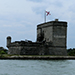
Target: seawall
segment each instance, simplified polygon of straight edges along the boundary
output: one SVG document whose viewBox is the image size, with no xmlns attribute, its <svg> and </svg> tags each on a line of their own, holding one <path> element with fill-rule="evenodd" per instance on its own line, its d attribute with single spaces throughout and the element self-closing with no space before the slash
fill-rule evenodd
<svg viewBox="0 0 75 75">
<path fill-rule="evenodd" d="M 0 61 L 1 59 L 4 60 L 74 60 L 75 58 L 75 56 L 11 56 L 7 57 L 0 57 Z"/>
</svg>

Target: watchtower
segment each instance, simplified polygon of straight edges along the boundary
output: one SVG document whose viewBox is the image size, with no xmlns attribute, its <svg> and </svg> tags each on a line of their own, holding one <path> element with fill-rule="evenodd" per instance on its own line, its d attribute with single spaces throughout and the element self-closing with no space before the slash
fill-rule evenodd
<svg viewBox="0 0 75 75">
<path fill-rule="evenodd" d="M 55 51 L 54 54 L 58 54 L 59 56 L 59 54 L 63 55 L 64 51 L 66 55 L 65 48 L 66 50 L 66 42 L 67 38 L 66 40 L 67 36 L 67 22 L 59 21 L 57 20 L 59 19 L 55 19 L 55 21 L 45 22 L 47 23 L 39 24 L 37 27 L 37 42 L 40 42 L 45 41 L 47 43 L 52 42 L 53 46 L 51 50 L 55 50 Z M 56 52 L 57 50 L 57 53 L 55 53 Z"/>
<path fill-rule="evenodd" d="M 7 38 L 7 46 L 8 48 L 11 43 L 11 37 L 9 35 Z"/>
</svg>

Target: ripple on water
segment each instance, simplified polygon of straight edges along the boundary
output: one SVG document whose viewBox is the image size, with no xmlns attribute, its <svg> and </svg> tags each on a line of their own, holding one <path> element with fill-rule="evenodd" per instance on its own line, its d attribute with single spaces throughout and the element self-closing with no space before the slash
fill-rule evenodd
<svg viewBox="0 0 75 75">
<path fill-rule="evenodd" d="M 0 75 L 61 75 L 59 74 L 64 75 L 74 75 L 75 73 L 75 67 L 74 63 L 75 65 L 75 60 L 0 60 Z"/>
</svg>

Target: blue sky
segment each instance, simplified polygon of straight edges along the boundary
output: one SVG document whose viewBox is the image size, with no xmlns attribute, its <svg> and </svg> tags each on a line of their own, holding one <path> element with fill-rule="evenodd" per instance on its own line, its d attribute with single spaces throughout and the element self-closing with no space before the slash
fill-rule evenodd
<svg viewBox="0 0 75 75">
<path fill-rule="evenodd" d="M 74 33 L 75 29 L 75 8 L 74 10 L 75 4 L 75 0 L 63 0 L 65 1 L 61 0 L 0 0 L 0 36 L 1 34 L 0 39 L 0 46 L 7 48 L 6 47 L 6 40 L 7 36 L 11 36 L 12 38 L 12 42 L 17 41 L 28 39 L 29 40 L 36 41 L 36 31 L 37 33 L 36 29 L 37 25 L 44 22 L 44 14 L 45 10 L 50 11 L 51 13 L 51 15 L 49 16 L 47 16 L 47 21 L 51 21 L 57 18 L 61 21 L 65 21 L 68 22 L 68 26 L 67 33 L 68 33 L 67 38 L 67 48 L 74 48 L 75 46 L 75 31 Z"/>
</svg>

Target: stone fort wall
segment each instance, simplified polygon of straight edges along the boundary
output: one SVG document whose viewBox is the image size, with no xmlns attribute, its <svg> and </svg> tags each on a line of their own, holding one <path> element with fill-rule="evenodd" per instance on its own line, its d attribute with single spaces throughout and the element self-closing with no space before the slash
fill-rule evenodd
<svg viewBox="0 0 75 75">
<path fill-rule="evenodd" d="M 37 25 L 37 41 L 35 42 L 30 42 L 32 41 L 27 42 L 23 41 L 13 42 L 11 42 L 11 37 L 7 37 L 7 44 L 8 50 L 9 48 L 8 54 L 14 54 L 29 55 L 67 55 L 67 50 L 66 49 L 67 45 L 66 47 L 67 32 L 67 22 L 64 22 L 56 20 L 54 21 L 52 21 L 45 23 Z"/>
</svg>

